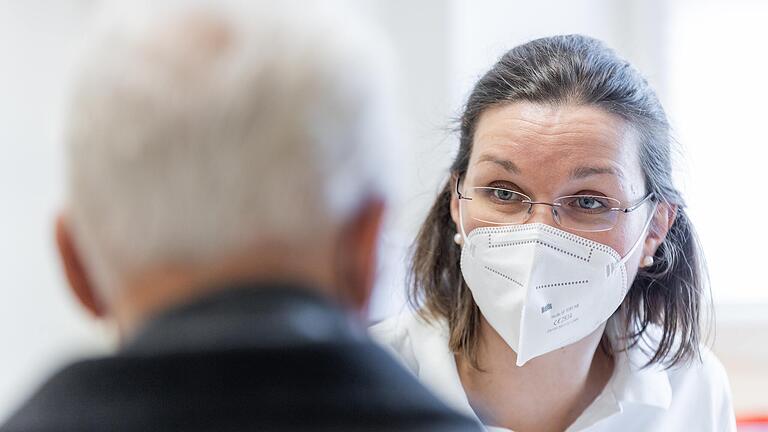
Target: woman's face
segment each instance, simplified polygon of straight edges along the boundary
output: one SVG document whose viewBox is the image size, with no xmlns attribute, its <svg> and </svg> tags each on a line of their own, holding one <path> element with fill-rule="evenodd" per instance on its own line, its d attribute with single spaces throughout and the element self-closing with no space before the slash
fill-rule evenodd
<svg viewBox="0 0 768 432">
<path fill-rule="evenodd" d="M 647 194 L 640 164 L 638 142 L 635 131 L 620 118 L 595 107 L 587 106 L 554 106 L 520 102 L 490 108 L 482 113 L 476 126 L 468 168 L 462 180 L 462 190 L 466 191 L 471 187 L 497 187 L 520 192 L 535 201 L 551 202 L 559 197 L 571 195 L 597 195 L 618 199 L 625 208 L 642 200 Z M 543 223 L 607 245 L 624 256 L 642 234 L 643 227 L 653 208 L 653 203 L 649 201 L 633 212 L 619 215 L 616 226 L 611 230 L 599 232 L 585 232 L 561 227 L 554 220 L 550 206 L 535 205 L 526 223 Z M 653 254 L 667 230 L 669 217 L 666 206 L 656 211 L 660 228 L 644 237 L 643 243 L 627 263 L 629 280 L 633 280 L 642 257 Z M 467 217 L 464 213 L 464 229 L 467 234 L 474 229 L 489 224 Z M 452 216 L 459 232 L 459 207 L 455 192 L 452 201 Z"/>
</svg>

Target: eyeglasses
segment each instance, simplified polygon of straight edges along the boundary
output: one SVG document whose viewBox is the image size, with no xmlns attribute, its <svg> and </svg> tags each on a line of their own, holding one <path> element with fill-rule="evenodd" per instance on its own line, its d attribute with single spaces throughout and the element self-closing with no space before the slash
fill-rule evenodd
<svg viewBox="0 0 768 432">
<path fill-rule="evenodd" d="M 577 231 L 592 232 L 608 231 L 616 226 L 620 214 L 627 214 L 642 206 L 646 202 L 655 198 L 653 193 L 649 193 L 640 201 L 630 207 L 622 207 L 620 201 L 609 197 L 594 195 L 573 195 L 560 197 L 551 202 L 538 202 L 519 192 L 507 189 L 494 187 L 471 187 L 467 189 L 468 195 L 463 194 L 460 190 L 461 175 L 457 175 L 456 190 L 459 201 L 463 199 L 466 204 L 463 208 L 466 215 L 479 222 L 494 225 L 508 225 L 523 224 L 531 217 L 533 205 L 545 205 L 550 206 L 554 220 L 559 226 Z"/>
</svg>

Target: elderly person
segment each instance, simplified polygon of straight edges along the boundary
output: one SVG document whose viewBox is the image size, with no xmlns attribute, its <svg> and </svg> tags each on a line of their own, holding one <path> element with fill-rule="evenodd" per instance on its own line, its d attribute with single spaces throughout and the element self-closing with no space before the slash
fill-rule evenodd
<svg viewBox="0 0 768 432">
<path fill-rule="evenodd" d="M 166 7 L 122 11 L 98 33 L 78 72 L 65 138 L 68 164 L 67 205 L 57 224 L 57 240 L 67 277 L 75 294 L 90 312 L 116 325 L 123 345 L 114 356 L 79 362 L 56 374 L 2 427 L 0 431 L 170 431 L 321 430 L 476 431 L 475 423 L 448 410 L 378 346 L 369 341 L 358 317 L 368 301 L 373 278 L 375 248 L 386 194 L 386 163 L 377 151 L 387 146 L 390 129 L 376 42 L 341 16 L 334 18 L 301 1 L 290 10 L 272 2 L 184 2 Z"/>
<path fill-rule="evenodd" d="M 371 329 L 422 381 L 453 406 L 483 422 L 489 431 L 735 431 L 727 379 L 721 365 L 700 343 L 700 314 L 706 274 L 699 244 L 682 199 L 671 178 L 670 139 L 668 120 L 653 90 L 634 68 L 594 38 L 573 35 L 538 39 L 511 49 L 478 81 L 468 99 L 460 124 L 460 147 L 444 187 L 427 216 L 415 244 L 411 276 L 411 297 L 418 311 L 388 320 Z"/>
</svg>

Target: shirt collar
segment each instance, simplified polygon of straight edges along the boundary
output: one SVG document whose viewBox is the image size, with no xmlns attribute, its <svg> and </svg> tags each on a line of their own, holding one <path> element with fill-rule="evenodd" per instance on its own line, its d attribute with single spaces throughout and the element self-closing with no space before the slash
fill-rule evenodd
<svg viewBox="0 0 768 432">
<path fill-rule="evenodd" d="M 172 308 L 149 320 L 127 341 L 120 351 L 124 354 L 156 354 L 217 349 L 281 347 L 315 343 L 336 342 L 342 340 L 364 340 L 364 331 L 339 307 L 307 287 L 285 283 L 255 282 L 239 282 L 209 290 L 209 294 Z"/>
<path fill-rule="evenodd" d="M 635 346 L 626 350 L 618 352 L 615 356 L 615 369 L 614 374 L 608 384 L 620 403 L 630 403 L 647 405 L 667 410 L 671 404 L 672 392 L 668 374 L 662 365 L 654 364 L 646 366 L 651 357 L 650 349 L 645 346 L 646 342 L 644 338 Z"/>
<path fill-rule="evenodd" d="M 644 346 L 647 342 L 646 335 L 639 343 L 629 349 L 617 351 L 614 355 L 614 370 L 612 376 L 602 392 L 572 425 L 567 431 L 576 431 L 584 429 L 604 419 L 624 411 L 625 407 L 631 404 L 648 406 L 666 410 L 671 404 L 672 392 L 668 374 L 664 368 L 656 364 L 645 366 L 651 358 L 650 351 Z M 617 322 L 618 318 L 614 317 L 607 322 L 606 333 L 613 344 L 617 346 Z M 648 331 L 654 335 L 658 329 L 649 326 Z"/>
<path fill-rule="evenodd" d="M 658 365 L 644 366 L 650 358 L 649 352 L 638 345 L 626 350 L 617 352 L 614 357 L 615 361 L 613 375 L 601 393 L 568 430 L 580 430 L 603 419 L 622 412 L 627 404 L 640 404 L 667 410 L 671 404 L 672 392 L 667 371 Z M 414 316 L 420 323 L 411 334 L 414 354 L 418 361 L 417 376 L 445 402 L 457 410 L 476 419 L 477 415 L 471 407 L 458 375 L 454 355 L 448 347 L 448 328 L 444 319 L 425 322 L 418 316 Z M 616 333 L 614 320 L 610 320 L 607 327 L 609 338 Z"/>
</svg>

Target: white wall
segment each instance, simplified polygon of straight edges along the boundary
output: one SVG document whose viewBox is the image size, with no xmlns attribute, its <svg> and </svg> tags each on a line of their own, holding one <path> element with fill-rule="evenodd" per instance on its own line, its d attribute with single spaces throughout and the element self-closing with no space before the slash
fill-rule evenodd
<svg viewBox="0 0 768 432">
<path fill-rule="evenodd" d="M 54 367 L 67 359 L 98 347 L 103 339 L 96 327 L 77 307 L 67 292 L 57 265 L 53 244 L 53 222 L 61 191 L 61 152 L 56 139 L 56 131 L 61 119 L 60 103 L 72 47 L 87 17 L 87 4 L 73 0 L 52 2 L 0 0 L 0 144 L 0 420 L 17 400 Z"/>
<path fill-rule="evenodd" d="M 391 204 L 389 225 L 383 235 L 381 254 L 380 280 L 372 300 L 370 320 L 377 321 L 404 307 L 404 286 L 407 251 L 427 210 L 438 190 L 443 174 L 450 162 L 455 145 L 448 128 L 452 107 L 449 101 L 451 88 L 448 71 L 450 70 L 450 37 L 451 11 L 445 0 L 361 0 L 356 2 L 363 12 L 390 37 L 399 65 L 400 85 L 396 94 L 403 130 L 403 152 L 400 156 L 403 166 L 391 175 L 398 176 L 403 187 L 400 199 Z"/>
<path fill-rule="evenodd" d="M 505 51 L 516 45 L 536 38 L 558 34 L 580 33 L 601 39 L 628 59 L 646 75 L 657 90 L 664 94 L 664 55 L 658 49 L 663 46 L 659 29 L 663 28 L 666 15 L 662 0 L 628 0 L 619 2 L 612 0 L 575 0 L 564 2 L 556 0 L 522 1 L 488 0 L 454 0 L 451 31 L 452 57 L 452 104 L 458 107 L 463 101 L 472 84 Z"/>
</svg>

